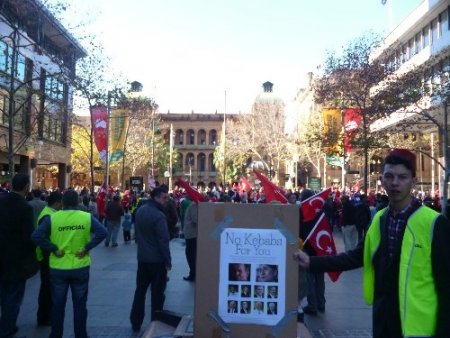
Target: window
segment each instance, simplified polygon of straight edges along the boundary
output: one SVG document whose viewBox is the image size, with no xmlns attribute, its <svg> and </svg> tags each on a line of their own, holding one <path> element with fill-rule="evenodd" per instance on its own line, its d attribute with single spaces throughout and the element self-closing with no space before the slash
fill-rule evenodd
<svg viewBox="0 0 450 338">
<path fill-rule="evenodd" d="M 56 76 L 46 76 L 45 81 L 45 93 L 47 97 L 53 100 L 63 101 L 64 97 L 64 83 L 58 79 L 57 78 Z"/>
<path fill-rule="evenodd" d="M 195 134 L 193 130 L 191 129 L 189 129 L 187 134 L 188 138 L 188 145 L 194 145 L 195 143 Z"/>
<path fill-rule="evenodd" d="M 185 162 L 185 166 L 189 168 L 192 168 L 195 164 L 195 159 L 193 154 L 192 153 L 188 153 L 186 156 Z"/>
<path fill-rule="evenodd" d="M 427 25 L 423 30 L 423 48 L 424 48 L 430 45 L 430 25 Z"/>
<path fill-rule="evenodd" d="M 408 59 L 410 59 L 414 56 L 415 52 L 415 42 L 414 38 L 413 38 L 409 40 L 408 45 Z"/>
<path fill-rule="evenodd" d="M 417 35 L 416 33 L 415 40 L 415 45 L 416 51 L 415 49 L 415 54 L 419 53 L 422 49 L 422 35 L 423 34 L 419 33 Z"/>
<path fill-rule="evenodd" d="M 198 168 L 200 172 L 205 172 L 206 166 L 206 157 L 204 153 L 200 153 L 198 156 L 198 164 L 199 168 Z"/>
<path fill-rule="evenodd" d="M 0 124 L 8 125 L 8 109 L 9 101 L 8 96 L 4 95 L 0 95 Z"/>
<path fill-rule="evenodd" d="M 208 159 L 209 167 L 209 171 L 214 172 L 216 172 L 216 168 L 214 162 L 214 156 L 213 154 L 209 154 Z"/>
<path fill-rule="evenodd" d="M 183 142 L 184 136 L 184 134 L 182 130 L 180 129 L 179 128 L 176 132 L 176 144 L 181 145 L 183 145 L 184 141 Z"/>
<path fill-rule="evenodd" d="M 434 19 L 431 23 L 431 44 L 436 44 L 439 38 L 438 25 L 438 19 Z"/>
<path fill-rule="evenodd" d="M 10 75 L 12 62 L 11 60 L 12 56 L 12 49 L 9 45 L 2 41 L 0 41 L 0 71 L 7 73 Z M 26 58 L 18 52 L 17 55 L 15 74 L 15 79 L 23 82 L 25 81 L 26 67 Z"/>
<path fill-rule="evenodd" d="M 217 141 L 217 131 L 214 129 L 209 132 L 209 144 L 212 145 L 216 145 Z"/>
<path fill-rule="evenodd" d="M 5 42 L 1 41 L 0 42 L 0 71 L 7 72 L 8 70 L 8 66 L 9 62 L 8 61 L 8 46 Z"/>
<path fill-rule="evenodd" d="M 200 145 L 206 145 L 206 131 L 202 129 L 201 129 L 198 134 L 198 139 L 199 137 L 198 141 Z"/>
</svg>

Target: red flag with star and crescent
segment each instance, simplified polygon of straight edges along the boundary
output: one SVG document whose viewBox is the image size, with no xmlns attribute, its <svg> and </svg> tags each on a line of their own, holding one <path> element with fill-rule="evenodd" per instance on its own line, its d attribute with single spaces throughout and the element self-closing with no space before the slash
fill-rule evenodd
<svg viewBox="0 0 450 338">
<path fill-rule="evenodd" d="M 261 182 L 262 186 L 263 186 L 266 197 L 266 203 L 269 203 L 273 201 L 279 201 L 280 203 L 287 204 L 288 202 L 285 196 L 283 189 L 279 187 L 272 182 L 266 177 L 258 171 L 254 170 L 255 175 L 256 175 Z"/>
<path fill-rule="evenodd" d="M 337 253 L 335 243 L 331 231 L 331 227 L 326 216 L 323 212 L 322 214 L 305 240 L 305 244 L 309 240 L 310 245 L 311 245 L 318 256 L 335 256 Z M 340 271 L 327 272 L 331 281 L 336 282 L 339 277 L 341 273 Z"/>
<path fill-rule="evenodd" d="M 322 211 L 323 206 L 324 206 L 327 199 L 331 192 L 331 188 L 329 188 L 317 194 L 312 196 L 301 203 L 301 208 L 303 216 L 303 221 L 306 222 L 314 220 L 318 214 Z"/>
<path fill-rule="evenodd" d="M 183 187 L 191 200 L 196 203 L 202 202 L 206 202 L 207 200 L 207 198 L 200 193 L 200 192 L 196 190 L 187 182 L 180 178 L 178 178 L 178 183 L 179 183 L 181 187 Z"/>
</svg>

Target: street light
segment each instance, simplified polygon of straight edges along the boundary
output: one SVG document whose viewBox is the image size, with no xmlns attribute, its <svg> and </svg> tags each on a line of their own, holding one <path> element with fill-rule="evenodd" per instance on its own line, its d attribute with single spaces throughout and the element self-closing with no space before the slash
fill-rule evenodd
<svg viewBox="0 0 450 338">
<path fill-rule="evenodd" d="M 342 194 L 345 195 L 346 193 L 345 189 L 346 185 L 345 178 L 345 159 L 346 155 L 345 142 L 345 108 L 343 99 L 342 97 L 340 109 L 341 115 L 341 119 L 343 139 L 343 159 L 341 164 L 342 166 L 341 180 L 342 184 Z"/>
</svg>

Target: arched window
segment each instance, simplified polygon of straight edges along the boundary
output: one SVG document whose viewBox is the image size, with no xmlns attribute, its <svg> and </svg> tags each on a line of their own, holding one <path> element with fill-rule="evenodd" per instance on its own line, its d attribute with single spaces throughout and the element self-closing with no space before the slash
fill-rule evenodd
<svg viewBox="0 0 450 338">
<path fill-rule="evenodd" d="M 209 131 L 209 144 L 212 145 L 216 145 L 217 143 L 217 131 L 214 129 L 213 129 Z"/>
<path fill-rule="evenodd" d="M 190 145 L 194 145 L 195 143 L 195 134 L 194 130 L 190 129 L 189 129 L 187 133 L 187 144 Z"/>
<path fill-rule="evenodd" d="M 198 163 L 198 169 L 199 171 L 204 173 L 206 169 L 206 157 L 204 153 L 199 153 L 197 157 Z"/>
<path fill-rule="evenodd" d="M 184 134 L 183 130 L 179 129 L 176 132 L 175 140 L 175 144 L 182 145 L 184 144 Z"/>
<path fill-rule="evenodd" d="M 214 156 L 211 152 L 208 157 L 209 169 L 210 172 L 216 172 L 216 168 L 214 162 Z"/>
<path fill-rule="evenodd" d="M 202 145 L 206 145 L 206 131 L 204 129 L 200 129 L 202 130 L 199 130 L 198 135 L 198 144 Z"/>
<path fill-rule="evenodd" d="M 185 161 L 185 166 L 188 168 L 193 168 L 195 164 L 195 159 L 194 154 L 190 153 L 189 152 L 186 156 Z"/>
</svg>

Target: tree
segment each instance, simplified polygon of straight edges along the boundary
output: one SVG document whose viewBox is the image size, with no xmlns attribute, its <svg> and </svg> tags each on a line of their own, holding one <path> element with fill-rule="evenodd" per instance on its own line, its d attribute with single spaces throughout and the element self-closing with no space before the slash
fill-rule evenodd
<svg viewBox="0 0 450 338">
<path fill-rule="evenodd" d="M 342 108 L 351 107 L 359 108 L 362 113 L 362 126 L 358 136 L 353 141 L 354 146 L 362 149 L 364 160 L 364 190 L 367 191 L 368 183 L 368 167 L 369 149 L 377 145 L 377 139 L 369 130 L 370 124 L 381 116 L 377 103 L 373 96 L 371 90 L 385 78 L 386 74 L 386 70 L 380 61 L 371 62 L 370 56 L 371 52 L 380 43 L 380 38 L 375 34 L 368 32 L 357 38 L 345 46 L 341 55 L 329 51 L 324 66 L 324 74 L 315 83 L 315 99 L 317 103 L 330 107 L 338 107 Z"/>
<path fill-rule="evenodd" d="M 91 132 L 90 128 L 87 128 L 80 124 L 74 123 L 72 127 L 71 140 L 71 161 L 73 168 L 74 172 L 91 172 L 90 169 L 96 166 L 101 166 L 101 161 L 98 152 L 94 153 L 91 159 L 91 149 L 92 139 Z"/>
</svg>

